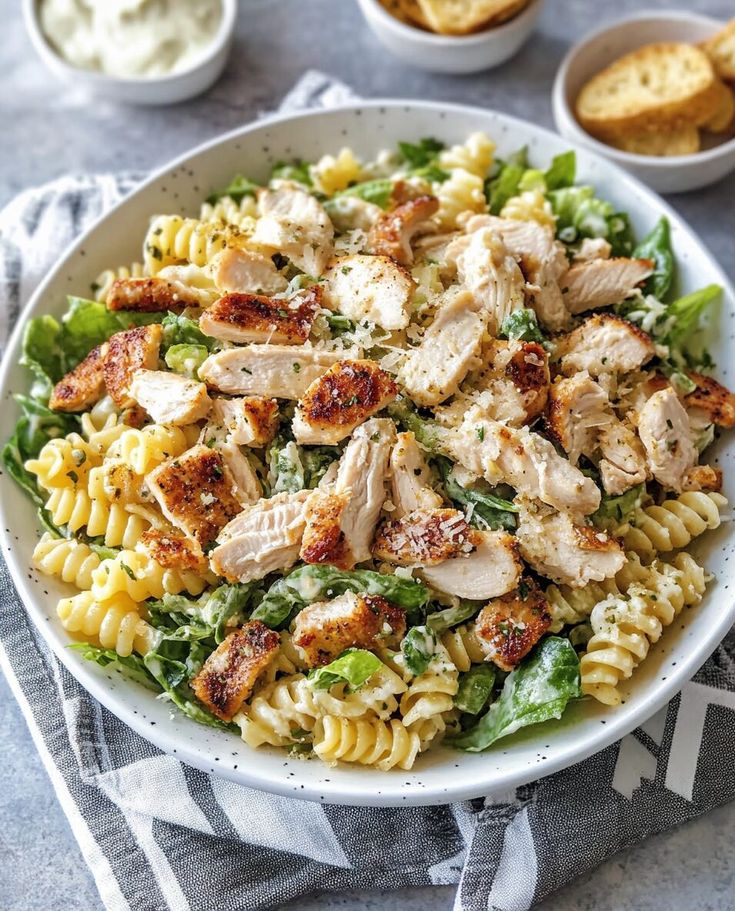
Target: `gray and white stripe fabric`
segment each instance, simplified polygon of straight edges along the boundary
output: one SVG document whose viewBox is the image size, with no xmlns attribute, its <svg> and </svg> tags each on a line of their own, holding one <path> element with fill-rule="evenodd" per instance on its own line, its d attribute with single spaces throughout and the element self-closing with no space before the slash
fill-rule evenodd
<svg viewBox="0 0 735 911">
<path fill-rule="evenodd" d="M 189 768 L 150 745 L 95 702 L 49 651 L 24 612 L 4 566 L 0 564 L 0 663 L 24 712 L 36 744 L 109 911 L 229 911 L 267 908 L 313 891 L 403 887 L 412 885 L 457 884 L 457 911 L 524 911 L 559 887 L 646 836 L 681 823 L 735 797 L 735 637 L 731 636 L 679 696 L 642 728 L 585 762 L 508 794 L 446 807 L 371 809 L 312 804 L 257 792 Z M 56 257 L 89 223 L 135 185 L 136 176 L 63 179 L 21 195 L 0 214 L 0 324 L 3 341 L 27 298 Z M 288 108 L 333 104 L 350 96 L 347 88 L 312 72 L 288 95 Z"/>
</svg>

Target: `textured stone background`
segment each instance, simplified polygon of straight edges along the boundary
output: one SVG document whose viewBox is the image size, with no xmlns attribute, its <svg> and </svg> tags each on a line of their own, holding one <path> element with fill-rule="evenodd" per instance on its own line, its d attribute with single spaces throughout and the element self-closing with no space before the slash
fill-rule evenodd
<svg viewBox="0 0 735 911">
<path fill-rule="evenodd" d="M 536 35 L 517 57 L 498 71 L 464 77 L 440 77 L 408 69 L 386 54 L 365 26 L 352 0 L 242 0 L 236 41 L 227 71 L 218 85 L 200 100 L 167 109 L 133 109 L 90 100 L 75 90 L 58 85 L 37 60 L 24 33 L 19 0 L 0 0 L 3 39 L 0 43 L 0 72 L 5 73 L 0 101 L 0 205 L 21 189 L 65 173 L 154 168 L 206 139 L 252 119 L 257 113 L 273 108 L 305 69 L 318 67 L 346 80 L 365 96 L 394 96 L 449 100 L 494 107 L 551 127 L 549 94 L 554 73 L 568 45 L 595 26 L 641 7 L 637 0 L 618 0 L 611 5 L 585 0 L 548 0 Z M 103 907 L 4 678 L 0 680 L 0 911 L 51 911 L 71 909 L 94 911 Z M 690 911 L 730 911 L 735 905 L 735 809 L 725 806 L 698 821 L 617 856 L 597 871 L 542 905 L 543 911 Z M 734 279 L 735 175 L 713 188 L 671 200 L 706 240 Z M 376 892 L 314 898 L 292 904 L 291 911 L 449 911 L 454 890 L 443 887 L 391 893 Z M 648 1 L 647 8 L 687 7 L 725 19 L 735 13 L 734 0 Z"/>
</svg>

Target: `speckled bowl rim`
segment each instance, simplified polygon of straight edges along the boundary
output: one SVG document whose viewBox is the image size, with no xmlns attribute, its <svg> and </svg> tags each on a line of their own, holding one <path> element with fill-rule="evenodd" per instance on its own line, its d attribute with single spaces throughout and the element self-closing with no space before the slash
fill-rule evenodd
<svg viewBox="0 0 735 911">
<path fill-rule="evenodd" d="M 433 805 L 499 793 L 560 770 L 598 752 L 643 723 L 668 702 L 706 661 L 735 621 L 735 599 L 727 591 L 735 580 L 735 569 L 722 570 L 724 587 L 718 579 L 688 624 L 662 638 L 640 670 L 656 679 L 644 689 L 631 689 L 630 702 L 610 711 L 588 701 L 572 706 L 560 724 L 536 726 L 503 741 L 487 754 L 463 754 L 441 748 L 420 758 L 414 770 L 383 772 L 341 764 L 335 768 L 288 758 L 282 751 L 252 751 L 233 735 L 215 732 L 177 714 L 163 714 L 163 705 L 139 685 L 87 662 L 66 647 L 70 641 L 56 629 L 55 598 L 39 595 L 42 585 L 58 592 L 69 590 L 44 577 L 43 583 L 35 582 L 28 561 L 37 532 L 30 505 L 23 520 L 33 531 L 24 533 L 7 500 L 22 501 L 6 471 L 0 478 L 0 542 L 19 595 L 40 632 L 57 657 L 90 694 L 146 740 L 192 766 L 247 786 L 281 795 L 331 803 L 390 806 Z M 542 128 L 498 112 L 463 105 L 417 101 L 376 100 L 325 110 L 271 117 L 220 136 L 179 157 L 152 175 L 68 248 L 26 305 L 12 334 L 0 371 L 0 394 L 9 401 L 12 374 L 17 372 L 23 326 L 33 312 L 60 312 L 63 301 L 45 302 L 46 290 L 72 268 L 105 225 L 144 197 L 150 216 L 155 213 L 154 199 L 161 183 L 180 174 L 194 174 L 193 164 L 218 149 L 220 155 L 239 148 L 239 139 L 260 135 L 266 151 L 270 128 L 289 128 L 288 149 L 299 154 L 299 134 L 319 143 L 332 118 L 347 143 L 380 148 L 380 117 L 400 119 L 403 138 L 412 139 L 411 119 L 435 123 L 437 132 L 450 132 L 454 141 L 462 141 L 469 124 L 502 140 L 504 133 L 516 133 L 544 158 L 565 149 L 576 148 L 581 170 L 609 174 L 615 188 L 615 202 L 626 196 L 631 207 L 645 212 L 649 222 L 663 214 L 669 217 L 675 238 L 686 245 L 679 255 L 696 262 L 696 274 L 723 285 L 730 334 L 735 326 L 735 291 L 720 267 L 678 213 L 637 180 L 605 159 Z M 708 548 L 711 554 L 732 537 L 729 527 L 710 533 Z M 513 765 L 500 758 L 518 751 L 529 758 Z M 735 446 L 719 446 L 723 459 L 735 461 Z M 718 373 L 725 382 L 735 379 L 735 365 Z M 13 426 L 8 406 L 0 416 L 5 430 Z M 553 751 L 543 740 L 556 738 Z M 347 117 L 354 126 L 341 125 Z"/>
</svg>

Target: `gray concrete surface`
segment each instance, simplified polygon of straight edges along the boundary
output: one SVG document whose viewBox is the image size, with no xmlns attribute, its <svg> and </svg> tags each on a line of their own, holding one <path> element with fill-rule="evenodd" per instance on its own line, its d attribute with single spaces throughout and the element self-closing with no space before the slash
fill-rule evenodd
<svg viewBox="0 0 735 911">
<path fill-rule="evenodd" d="M 25 35 L 18 0 L 0 0 L 4 36 L 0 48 L 0 70 L 4 75 L 0 103 L 0 205 L 21 189 L 65 173 L 151 168 L 226 129 L 230 129 L 271 108 L 306 68 L 318 67 L 348 81 L 365 96 L 396 96 L 453 100 L 497 108 L 551 126 L 549 91 L 556 68 L 568 44 L 596 25 L 641 7 L 637 0 L 620 0 L 610 5 L 581 0 L 548 0 L 535 39 L 509 64 L 495 72 L 465 77 L 435 77 L 406 68 L 386 55 L 366 29 L 355 4 L 349 0 L 242 0 L 235 47 L 224 77 L 212 91 L 197 101 L 167 109 L 139 110 L 90 101 L 78 92 L 59 86 L 36 59 Z M 0 680 L 0 911 L 98 911 L 102 906 L 21 716 L 4 680 Z M 546 911 L 730 911 L 735 907 L 735 807 L 724 807 L 697 822 L 655 838 L 619 856 L 538 907 Z M 735 228 L 735 181 L 733 177 L 708 190 L 670 199 L 704 237 L 731 276 L 735 277 L 732 251 Z M 453 902 L 453 889 L 440 888 L 323 896 L 291 904 L 290 911 L 449 911 Z M 648 0 L 647 8 L 691 8 L 724 18 L 734 13 L 732 0 Z"/>
</svg>

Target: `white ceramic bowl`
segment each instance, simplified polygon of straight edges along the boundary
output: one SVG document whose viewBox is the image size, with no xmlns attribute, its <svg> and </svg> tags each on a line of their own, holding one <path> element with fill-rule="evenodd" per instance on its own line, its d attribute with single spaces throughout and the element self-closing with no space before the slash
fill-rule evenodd
<svg viewBox="0 0 735 911">
<path fill-rule="evenodd" d="M 735 169 L 735 139 L 722 141 L 695 154 L 667 158 L 641 155 L 621 151 L 597 140 L 584 130 L 575 117 L 574 104 L 581 88 L 592 76 L 621 56 L 646 44 L 670 41 L 696 43 L 710 36 L 724 24 L 715 19 L 693 13 L 676 11 L 650 11 L 628 17 L 592 33 L 568 52 L 557 73 L 552 92 L 553 115 L 557 129 L 569 141 L 583 145 L 605 156 L 623 167 L 659 192 L 668 193 L 691 191 L 716 182 Z"/>
<path fill-rule="evenodd" d="M 389 13 L 378 0 L 358 0 L 366 21 L 380 42 L 397 57 L 408 64 L 428 71 L 455 74 L 463 74 L 481 71 L 498 66 L 512 57 L 527 40 L 541 11 L 543 0 L 533 0 L 521 13 L 502 25 L 466 36 L 439 35 L 404 23 Z"/>
<path fill-rule="evenodd" d="M 486 754 L 465 754 L 442 748 L 420 757 L 413 770 L 385 772 L 345 764 L 335 768 L 291 758 L 279 750 L 251 750 L 233 735 L 204 727 L 171 712 L 170 705 L 116 673 L 86 662 L 67 647 L 69 639 L 54 614 L 57 598 L 72 593 L 67 586 L 31 570 L 31 556 L 38 534 L 33 506 L 5 472 L 0 477 L 0 544 L 25 607 L 57 656 L 96 698 L 145 738 L 189 764 L 250 786 L 285 795 L 349 804 L 396 805 L 441 803 L 503 791 L 570 765 L 607 746 L 643 722 L 670 699 L 697 670 L 735 621 L 735 544 L 730 523 L 703 537 L 694 551 L 716 575 L 703 602 L 668 630 L 630 681 L 623 684 L 624 704 L 609 710 L 588 699 L 571 706 L 562 722 L 527 728 L 522 734 L 500 741 Z M 151 216 L 162 211 L 196 215 L 201 200 L 247 166 L 248 176 L 263 181 L 276 161 L 296 157 L 313 160 L 348 143 L 368 159 L 384 147 L 430 135 L 448 143 L 460 142 L 473 131 L 484 130 L 497 141 L 501 157 L 527 144 L 531 160 L 542 167 L 570 144 L 548 131 L 492 111 L 441 103 L 375 101 L 328 111 L 320 111 L 258 122 L 215 140 L 172 163 L 143 184 L 69 248 L 34 295 L 17 326 L 0 371 L 0 440 L 9 437 L 17 419 L 9 395 L 29 388 L 30 376 L 19 364 L 23 323 L 32 315 L 63 312 L 65 294 L 85 294 L 101 270 L 136 258 Z M 735 295 L 721 269 L 676 212 L 629 175 L 589 151 L 578 148 L 579 180 L 593 184 L 620 209 L 628 212 L 640 236 L 664 213 L 670 219 L 682 293 L 716 281 L 726 287 L 717 336 L 711 348 L 724 383 L 735 385 L 735 365 L 729 348 L 735 325 Z M 715 452 L 727 480 L 735 476 L 735 440 L 730 436 L 717 443 Z"/>
<path fill-rule="evenodd" d="M 66 62 L 47 41 L 40 24 L 38 12 L 39 0 L 23 0 L 24 19 L 28 33 L 35 50 L 46 66 L 64 81 L 84 87 L 89 93 L 115 102 L 142 105 L 160 105 L 176 103 L 192 98 L 204 92 L 215 82 L 222 72 L 227 61 L 233 38 L 237 14 L 237 0 L 221 0 L 222 14 L 219 28 L 211 43 L 194 63 L 186 69 L 163 77 L 118 78 L 99 72 L 75 67 Z"/>
</svg>

